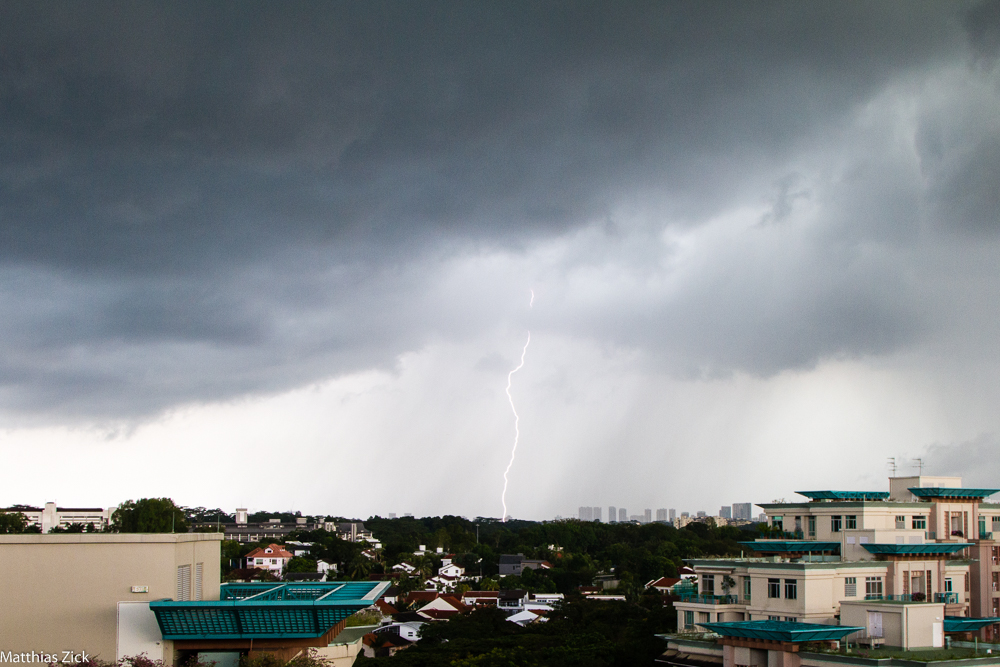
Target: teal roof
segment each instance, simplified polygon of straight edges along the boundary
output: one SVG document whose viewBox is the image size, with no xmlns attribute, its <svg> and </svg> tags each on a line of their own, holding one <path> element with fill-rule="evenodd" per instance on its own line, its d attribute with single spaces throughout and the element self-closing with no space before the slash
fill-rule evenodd
<svg viewBox="0 0 1000 667">
<path fill-rule="evenodd" d="M 744 545 L 757 552 L 764 553 L 805 553 L 840 552 L 840 542 L 825 542 L 810 540 L 758 540 L 750 542 L 739 542 L 739 544 Z"/>
<path fill-rule="evenodd" d="M 975 545 L 968 543 L 938 543 L 916 544 L 873 544 L 869 543 L 860 545 L 872 554 L 887 554 L 891 555 L 926 554 L 933 555 L 938 554 L 948 554 L 956 552 Z"/>
<path fill-rule="evenodd" d="M 849 634 L 864 630 L 862 627 L 829 625 L 780 621 L 746 621 L 742 622 L 706 623 L 696 624 L 725 637 L 730 637 L 787 642 L 829 641 L 838 640 Z"/>
<path fill-rule="evenodd" d="M 389 586 L 390 582 L 360 582 L 244 583 L 223 584 L 220 588 L 220 600 L 206 601 L 177 601 L 166 599 L 150 601 L 150 609 L 154 612 L 164 639 L 226 639 L 320 637 L 351 614 L 373 605 Z"/>
<path fill-rule="evenodd" d="M 980 499 L 987 497 L 1000 492 L 1000 489 L 982 489 L 938 487 L 917 487 L 907 489 L 916 496 L 920 498 L 951 498 Z"/>
<path fill-rule="evenodd" d="M 889 497 L 889 492 L 859 491 L 841 491 L 825 490 L 823 491 L 796 491 L 795 493 L 805 496 L 813 500 L 848 500 L 871 501 L 878 501 L 883 500 Z"/>
<path fill-rule="evenodd" d="M 977 631 L 986 626 L 1000 623 L 1000 618 L 971 618 L 946 616 L 944 620 L 944 632 L 972 632 Z"/>
</svg>

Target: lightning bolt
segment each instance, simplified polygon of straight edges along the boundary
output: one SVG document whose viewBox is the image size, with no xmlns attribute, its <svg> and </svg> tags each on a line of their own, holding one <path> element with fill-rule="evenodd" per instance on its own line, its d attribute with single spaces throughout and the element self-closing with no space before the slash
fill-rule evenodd
<svg viewBox="0 0 1000 667">
<path fill-rule="evenodd" d="M 507 508 L 505 500 L 506 493 L 508 486 L 508 474 L 515 460 L 517 446 L 519 438 L 519 417 L 510 391 L 512 383 L 512 376 L 524 366 L 526 353 L 531 340 L 530 329 L 527 340 L 523 349 L 520 361 L 517 367 L 509 372 L 506 392 L 514 417 L 515 436 L 510 460 L 504 473 L 504 485 L 501 499 L 503 507 L 502 521 L 506 523 L 507 513 Z M 533 290 L 530 290 L 531 294 L 531 298 L 529 302 L 529 308 L 533 307 L 534 295 Z"/>
</svg>

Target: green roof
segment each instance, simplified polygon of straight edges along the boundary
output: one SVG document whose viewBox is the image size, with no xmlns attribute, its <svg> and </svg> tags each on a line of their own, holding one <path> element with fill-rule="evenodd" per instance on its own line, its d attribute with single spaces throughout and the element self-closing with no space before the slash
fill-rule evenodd
<svg viewBox="0 0 1000 667">
<path fill-rule="evenodd" d="M 390 582 L 360 582 L 242 583 L 223 584 L 220 588 L 220 600 L 204 601 L 177 601 L 166 599 L 150 601 L 150 609 L 154 612 L 164 639 L 226 639 L 320 637 L 348 616 L 372 605 L 389 586 Z"/>
<path fill-rule="evenodd" d="M 805 496 L 813 500 L 845 500 L 878 501 L 883 500 L 889 497 L 889 492 L 861 491 L 841 491 L 826 490 L 822 491 L 796 491 L 795 493 Z"/>
<path fill-rule="evenodd" d="M 1000 618 L 974 618 L 946 616 L 944 620 L 944 632 L 972 632 L 977 631 L 986 626 L 1000 623 Z"/>
<path fill-rule="evenodd" d="M 915 487 L 907 489 L 912 493 L 919 498 L 948 498 L 981 499 L 1000 492 L 1000 489 L 984 489 L 937 487 Z"/>
<path fill-rule="evenodd" d="M 810 540 L 758 540 L 750 542 L 739 542 L 739 544 L 744 545 L 757 552 L 764 553 L 805 553 L 840 552 L 840 542 L 826 542 Z"/>
<path fill-rule="evenodd" d="M 827 641 L 838 640 L 849 634 L 864 630 L 862 627 L 829 625 L 780 621 L 744 621 L 742 622 L 707 623 L 696 624 L 725 637 L 791 642 Z"/>
<path fill-rule="evenodd" d="M 904 555 L 911 554 L 948 554 L 956 552 L 975 545 L 968 543 L 938 543 L 916 544 L 876 544 L 869 543 L 860 545 L 872 554 Z"/>
</svg>

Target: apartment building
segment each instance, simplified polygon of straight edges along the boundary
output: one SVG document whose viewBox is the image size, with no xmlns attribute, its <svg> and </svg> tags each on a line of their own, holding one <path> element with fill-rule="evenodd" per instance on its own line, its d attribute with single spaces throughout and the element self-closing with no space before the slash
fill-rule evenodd
<svg viewBox="0 0 1000 667">
<path fill-rule="evenodd" d="M 92 525 L 97 532 L 110 525 L 112 515 L 117 507 L 103 508 L 86 508 L 58 507 L 55 502 L 46 502 L 44 507 L 16 506 L 0 510 L 4 512 L 18 512 L 24 515 L 29 526 L 38 526 L 42 533 L 48 533 L 54 528 L 66 528 L 73 524 L 79 524 L 85 527 Z"/>
<path fill-rule="evenodd" d="M 777 538 L 746 543 L 748 557 L 733 559 L 699 559 L 688 561 L 698 576 L 698 593 L 676 603 L 679 631 L 694 630 L 700 623 L 768 621 L 838 624 L 844 615 L 843 605 L 880 601 L 903 605 L 940 605 L 940 618 L 982 619 L 983 637 L 997 638 L 997 627 L 985 619 L 1000 616 L 1000 543 L 994 542 L 992 528 L 1000 528 L 1000 505 L 983 502 L 998 490 L 961 488 L 961 477 L 891 477 L 888 491 L 802 491 L 803 502 L 762 504 L 767 521 Z"/>
</svg>

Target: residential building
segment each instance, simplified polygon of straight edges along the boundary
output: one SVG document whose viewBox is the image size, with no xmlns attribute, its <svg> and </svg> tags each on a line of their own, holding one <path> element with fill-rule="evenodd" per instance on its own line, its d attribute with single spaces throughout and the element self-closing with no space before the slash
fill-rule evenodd
<svg viewBox="0 0 1000 667">
<path fill-rule="evenodd" d="M 608 522 L 613 523 L 617 521 L 617 511 L 615 506 L 609 506 L 608 511 Z"/>
<path fill-rule="evenodd" d="M 682 512 L 681 514 L 681 518 L 689 518 L 690 516 L 691 515 L 687 512 Z"/>
<path fill-rule="evenodd" d="M 593 508 L 588 506 L 582 506 L 579 508 L 579 512 L 578 516 L 580 521 L 593 521 Z"/>
<path fill-rule="evenodd" d="M 732 519 L 732 506 L 721 506 L 719 513 L 719 517 L 725 519 Z"/>
<path fill-rule="evenodd" d="M 752 520 L 752 503 L 735 503 L 732 507 L 732 518 L 739 520 Z"/>
<path fill-rule="evenodd" d="M 697 517 L 706 517 L 707 515 L 708 514 L 704 511 L 698 511 L 696 514 Z"/>
<path fill-rule="evenodd" d="M 663 522 L 667 521 L 667 509 L 656 509 L 656 522 Z"/>
<path fill-rule="evenodd" d="M 618 522 L 627 522 L 627 513 L 626 508 L 618 508 Z"/>
<path fill-rule="evenodd" d="M 53 502 L 47 502 L 42 508 L 24 505 L 18 505 L 0 510 L 4 512 L 18 512 L 24 515 L 29 526 L 38 526 L 42 533 L 48 533 L 55 528 L 66 528 L 73 524 L 79 524 L 85 527 L 92 525 L 96 533 L 110 525 L 112 516 L 117 507 L 103 508 L 85 508 L 59 507 Z"/>
<path fill-rule="evenodd" d="M 984 501 L 998 490 L 961 488 L 961 478 L 920 476 L 889 479 L 889 491 L 801 491 L 806 501 L 762 504 L 770 527 L 783 533 L 785 537 L 744 543 L 754 557 L 744 558 L 689 560 L 698 578 L 698 593 L 676 603 L 680 631 L 709 623 L 766 620 L 831 624 L 848 618 L 865 621 L 860 637 L 884 632 L 883 620 L 905 611 L 904 618 L 969 619 L 962 627 L 975 624 L 985 639 L 999 638 L 998 627 L 990 622 L 1000 614 L 1000 546 L 990 528 L 1000 528 L 1000 505 Z M 926 627 L 902 642 L 912 647 L 935 635 Z M 873 603 L 890 600 L 896 607 L 874 609 Z"/>
<path fill-rule="evenodd" d="M 524 569 L 530 569 L 534 570 L 543 569 L 551 569 L 552 565 L 548 561 L 542 560 L 526 559 L 523 554 L 518 554 L 514 555 L 508 554 L 501 555 L 499 559 L 499 576 L 516 575 L 520 575 Z"/>
<path fill-rule="evenodd" d="M 594 521 L 601 522 L 602 518 L 602 508 L 598 506 L 592 507 L 592 520 Z"/>
<path fill-rule="evenodd" d="M 668 520 L 672 522 L 674 521 L 674 520 L 677 516 L 677 514 L 675 509 L 672 508 L 668 510 Z"/>
<path fill-rule="evenodd" d="M 5 563 L 5 576 L 0 579 L 0 623 L 3 651 L 15 654 L 46 649 L 84 651 L 93 657 L 113 662 L 122 657 L 143 653 L 172 665 L 175 647 L 172 642 L 165 640 L 150 609 L 150 601 L 164 598 L 203 601 L 219 599 L 221 533 L 147 534 L 84 533 L 80 534 L 26 534 L 0 535 L 0 555 Z M 61 662 L 62 656 L 39 662 Z"/>
<path fill-rule="evenodd" d="M 271 544 L 263 548 L 259 547 L 248 553 L 246 557 L 246 567 L 266 570 L 280 579 L 288 563 L 294 555 L 286 550 L 283 546 L 276 544 Z"/>
<path fill-rule="evenodd" d="M 642 523 L 647 524 L 652 522 L 652 509 L 644 509 Z"/>
</svg>

